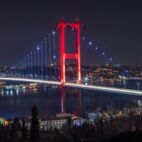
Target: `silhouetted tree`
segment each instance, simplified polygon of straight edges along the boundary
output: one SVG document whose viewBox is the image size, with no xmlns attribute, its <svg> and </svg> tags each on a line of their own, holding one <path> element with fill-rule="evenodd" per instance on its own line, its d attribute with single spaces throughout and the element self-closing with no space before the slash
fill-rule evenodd
<svg viewBox="0 0 142 142">
<path fill-rule="evenodd" d="M 31 142 L 35 142 L 39 141 L 39 124 L 38 111 L 36 106 L 33 106 L 32 109 L 32 116 L 31 123 L 30 136 L 30 140 Z"/>
</svg>

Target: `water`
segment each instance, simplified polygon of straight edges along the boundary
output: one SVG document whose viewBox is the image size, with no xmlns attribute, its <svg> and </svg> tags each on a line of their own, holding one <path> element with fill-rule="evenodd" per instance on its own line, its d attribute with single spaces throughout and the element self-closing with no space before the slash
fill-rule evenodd
<svg viewBox="0 0 142 142">
<path fill-rule="evenodd" d="M 114 109 L 120 109 L 126 107 L 130 107 L 138 105 L 138 100 L 142 100 L 142 97 L 135 96 L 123 94 L 115 94 L 103 92 L 93 91 L 89 90 L 85 90 L 66 88 L 64 90 L 64 94 L 61 92 L 63 91 L 61 88 L 57 87 L 54 88 L 50 86 L 41 85 L 37 88 L 33 89 L 19 89 L 15 87 L 15 89 L 9 88 L 1 88 L 0 91 L 0 116 L 2 116 L 8 118 L 13 118 L 18 116 L 31 115 L 31 109 L 32 105 L 37 105 L 39 112 L 40 116 L 43 117 L 55 116 L 56 114 L 61 112 L 74 113 L 80 115 L 84 115 L 88 112 L 91 112 L 97 109 L 102 110 L 110 108 Z M 132 84 L 134 83 L 130 82 L 128 83 Z"/>
<path fill-rule="evenodd" d="M 142 81 L 140 80 L 128 80 L 118 83 L 104 83 L 106 84 L 102 83 L 99 83 L 99 85 L 104 86 L 108 86 L 122 88 L 133 89 L 138 90 L 142 90 Z"/>
</svg>

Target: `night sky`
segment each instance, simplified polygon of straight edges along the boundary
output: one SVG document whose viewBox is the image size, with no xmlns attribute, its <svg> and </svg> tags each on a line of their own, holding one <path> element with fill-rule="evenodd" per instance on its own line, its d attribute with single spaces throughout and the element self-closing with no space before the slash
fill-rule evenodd
<svg viewBox="0 0 142 142">
<path fill-rule="evenodd" d="M 142 5 L 140 1 L 136 0 L 72 0 L 11 0 L 7 1 L 3 0 L 4 2 L 0 1 L 0 65 L 8 64 L 8 65 L 13 63 L 25 54 L 32 50 L 36 43 L 46 35 L 50 31 L 51 31 L 61 18 L 64 17 L 68 21 L 74 21 L 78 17 L 82 23 L 86 25 L 87 28 L 86 33 L 92 40 L 96 40 L 101 43 L 112 56 L 114 58 L 122 64 L 142 66 Z M 89 59 L 89 55 L 85 57 Z"/>
</svg>

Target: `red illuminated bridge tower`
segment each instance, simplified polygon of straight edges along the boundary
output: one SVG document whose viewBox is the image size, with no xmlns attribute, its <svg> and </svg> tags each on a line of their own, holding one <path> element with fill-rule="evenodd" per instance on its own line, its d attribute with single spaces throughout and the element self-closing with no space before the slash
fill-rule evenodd
<svg viewBox="0 0 142 142">
<path fill-rule="evenodd" d="M 67 23 L 63 20 L 62 19 L 56 27 L 55 30 L 60 29 L 60 80 L 63 86 L 66 80 L 65 75 L 65 60 L 68 59 L 75 59 L 77 64 L 76 67 L 77 79 L 77 83 L 80 83 L 81 81 L 81 70 L 80 55 L 80 23 L 77 19 L 77 21 L 73 23 Z M 65 30 L 66 28 L 73 29 L 75 29 L 76 35 L 76 53 L 72 54 L 65 53 Z"/>
</svg>

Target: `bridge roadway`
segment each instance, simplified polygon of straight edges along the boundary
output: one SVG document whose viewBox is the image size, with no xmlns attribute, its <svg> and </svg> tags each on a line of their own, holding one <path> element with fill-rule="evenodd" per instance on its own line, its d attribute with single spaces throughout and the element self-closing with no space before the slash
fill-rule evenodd
<svg viewBox="0 0 142 142">
<path fill-rule="evenodd" d="M 110 87 L 99 86 L 91 85 L 78 84 L 72 83 L 65 83 L 64 86 L 67 87 L 79 88 L 84 89 L 94 90 L 107 92 L 118 93 L 133 95 L 142 96 L 142 91 L 129 89 L 118 88 Z M 40 83 L 52 85 L 56 85 L 60 86 L 61 84 L 61 82 L 56 81 L 52 81 L 37 79 L 22 78 L 6 77 L 0 77 L 0 80 L 11 81 L 29 82 Z"/>
</svg>

